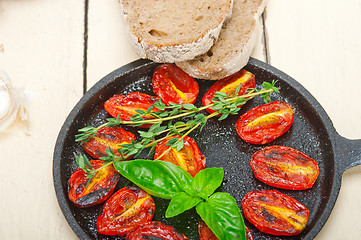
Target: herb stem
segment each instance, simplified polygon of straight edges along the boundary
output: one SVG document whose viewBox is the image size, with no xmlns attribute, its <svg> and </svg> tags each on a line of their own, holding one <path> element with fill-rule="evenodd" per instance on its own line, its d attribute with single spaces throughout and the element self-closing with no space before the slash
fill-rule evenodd
<svg viewBox="0 0 361 240">
<path fill-rule="evenodd" d="M 96 169 L 91 170 L 89 173 L 90 174 L 94 176 L 97 172 L 109 166 L 110 165 L 114 163 L 112 162 L 107 162 L 105 163 L 100 167 Z"/>
<path fill-rule="evenodd" d="M 260 95 L 266 103 L 270 100 L 270 92 L 280 92 L 274 85 L 276 81 L 270 83 L 264 82 L 261 90 L 253 89 L 246 94 L 238 96 L 239 88 L 232 97 L 217 91 L 211 104 L 197 108 L 192 104 L 172 104 L 167 106 L 160 101 L 155 103 L 146 112 L 142 111 L 132 117 L 131 121 L 124 121 L 118 118 L 109 118 L 107 122 L 97 127 L 86 127 L 79 130 L 80 134 L 76 135 L 76 140 L 83 144 L 94 136 L 100 128 L 110 126 L 116 126 L 121 124 L 138 126 L 146 124 L 151 124 L 152 126 L 148 132 L 138 131 L 143 139 L 137 143 L 126 144 L 118 150 L 122 157 L 114 154 L 113 150 L 106 151 L 107 157 L 101 158 L 107 162 L 101 167 L 95 170 L 82 169 L 92 175 L 98 171 L 108 166 L 114 162 L 123 160 L 132 155 L 138 156 L 144 148 L 154 148 L 156 144 L 172 136 L 181 135 L 177 140 L 169 144 L 172 145 L 156 158 L 161 158 L 173 148 L 176 148 L 178 151 L 183 148 L 183 143 L 179 143 L 193 131 L 201 125 L 205 125 L 208 119 L 216 116 L 220 116 L 218 120 L 222 120 L 226 118 L 231 114 L 233 115 L 238 113 L 239 107 L 256 96 Z M 194 120 L 189 120 L 185 123 L 179 122 L 172 124 L 172 120 L 179 118 L 183 119 L 186 117 L 194 117 Z M 211 108 L 215 111 L 207 116 L 198 112 Z M 158 108 L 162 112 L 151 112 L 154 107 Z M 160 125 L 166 121 L 170 121 L 167 127 Z M 146 115 L 154 117 L 151 119 L 142 119 Z M 156 139 L 154 137 L 165 134 L 166 136 Z M 158 126 L 153 124 L 159 124 Z"/>
<path fill-rule="evenodd" d="M 198 123 L 195 125 L 179 138 L 174 144 L 175 144 L 183 140 L 185 136 L 186 136 L 195 129 L 201 124 L 201 123 L 202 122 Z M 158 156 L 155 160 L 159 160 L 161 158 L 172 149 L 171 145 L 169 148 L 165 150 L 162 154 Z"/>
<path fill-rule="evenodd" d="M 183 140 L 185 136 L 189 135 L 191 132 L 200 126 L 202 122 L 200 122 L 198 123 L 192 127 L 184 134 L 173 144 L 175 144 Z M 166 150 L 160 155 L 155 159 L 158 160 L 162 157 L 172 149 L 172 147 L 170 147 Z M 217 111 L 207 116 L 206 119 L 212 118 L 213 117 L 219 114 L 219 112 Z M 189 125 L 188 127 L 183 130 L 186 130 L 191 126 Z M 168 137 L 170 136 L 168 136 L 162 139 L 162 140 Z"/>
<path fill-rule="evenodd" d="M 122 125 L 123 124 L 131 125 L 138 124 L 143 124 L 160 123 L 165 121 L 169 121 L 175 119 L 185 117 L 187 116 L 201 111 L 212 107 L 216 104 L 214 103 L 198 108 L 195 110 L 188 111 L 180 114 L 168 117 L 163 118 L 159 118 L 159 115 L 157 119 L 151 119 L 136 121 L 120 121 Z M 273 92 L 272 88 L 267 90 L 263 90 L 258 92 L 254 92 L 239 96 L 229 98 L 224 101 L 228 102 L 232 102 L 238 99 L 243 98 L 247 98 L 248 101 L 258 95 L 266 93 Z"/>
</svg>

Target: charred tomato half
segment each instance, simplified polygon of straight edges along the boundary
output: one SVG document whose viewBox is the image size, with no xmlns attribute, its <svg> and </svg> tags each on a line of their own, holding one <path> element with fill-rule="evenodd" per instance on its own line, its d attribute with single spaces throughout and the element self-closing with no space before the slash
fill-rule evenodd
<svg viewBox="0 0 361 240">
<path fill-rule="evenodd" d="M 94 136 L 82 145 L 85 151 L 91 156 L 95 158 L 105 157 L 107 156 L 106 151 L 110 147 L 117 156 L 121 156 L 118 150 L 121 146 L 123 144 L 131 143 L 135 138 L 134 134 L 123 129 L 119 127 L 103 127 L 98 130 L 95 136 Z M 132 156 L 128 156 L 130 157 L 126 159 L 128 159 Z"/>
<path fill-rule="evenodd" d="M 237 72 L 232 75 L 220 80 L 217 80 L 214 85 L 212 85 L 202 98 L 202 102 L 204 106 L 205 106 L 209 105 L 213 103 L 213 98 L 217 91 L 222 92 L 223 92 L 230 96 L 235 94 L 235 91 L 238 86 L 241 85 L 241 87 L 238 93 L 238 96 L 246 94 L 247 90 L 251 88 L 255 88 L 255 78 L 254 74 L 243 69 L 238 72 Z M 212 113 L 216 111 L 210 108 L 207 108 L 208 113 Z"/>
<path fill-rule="evenodd" d="M 160 99 L 157 97 L 151 96 L 147 94 L 136 92 L 131 92 L 133 93 L 128 93 L 120 95 L 115 95 L 111 98 L 106 101 L 104 105 L 105 110 L 114 118 L 118 118 L 124 121 L 130 121 L 132 117 L 137 114 L 136 110 L 141 110 L 146 112 L 149 107 Z M 148 114 L 142 118 L 145 119 L 154 119 L 155 117 L 150 114 Z M 140 127 L 148 128 L 152 125 L 149 124 L 145 124 Z M 157 108 L 153 108 L 151 112 L 155 112 L 159 111 Z"/>
<path fill-rule="evenodd" d="M 152 221 L 144 224 L 138 227 L 137 229 L 130 233 L 126 236 L 126 240 L 137 240 L 154 239 L 175 240 L 188 240 L 188 238 L 183 234 L 179 232 L 173 227 L 163 224 L 160 222 L 156 221 Z"/>
<path fill-rule="evenodd" d="M 128 186 L 130 187 L 125 187 L 119 190 L 108 199 L 104 205 L 102 211 L 97 220 L 97 231 L 102 234 L 109 235 L 125 236 L 128 233 L 132 231 L 140 225 L 152 220 L 155 210 L 155 205 L 151 196 L 139 188 L 138 187 Z"/>
<path fill-rule="evenodd" d="M 271 186 L 285 189 L 296 190 L 302 190 L 311 188 L 315 182 L 319 174 L 319 168 L 316 161 L 305 154 L 293 148 L 281 146 L 270 146 L 262 149 L 253 154 L 250 163 L 250 165 L 257 179 Z"/>
<path fill-rule="evenodd" d="M 169 105 L 170 102 L 180 104 L 189 103 L 193 104 L 195 102 L 199 92 L 199 88 L 198 84 L 194 78 L 190 76 L 177 66 L 173 64 L 162 64 L 156 68 L 152 78 L 152 82 L 153 90 L 156 95 L 160 97 L 165 104 Z"/>
<path fill-rule="evenodd" d="M 199 149 L 195 141 L 191 138 L 186 135 L 183 139 L 184 147 L 178 151 L 170 146 L 169 146 L 168 142 L 172 139 L 176 138 L 177 139 L 181 138 L 181 136 L 177 135 L 175 136 L 167 138 L 157 144 L 154 158 L 156 159 L 173 163 L 181 167 L 189 173 L 194 177 L 198 172 L 205 168 L 206 159 Z M 163 155 L 163 153 L 169 149 L 170 147 L 171 149 Z"/>
<path fill-rule="evenodd" d="M 253 108 L 247 112 L 240 116 L 235 125 L 237 133 L 244 141 L 255 144 L 265 144 L 270 142 L 281 136 L 283 134 L 290 128 L 293 122 L 294 116 L 294 112 L 291 106 L 285 102 L 281 101 L 276 101 Z"/>
<path fill-rule="evenodd" d="M 251 223 L 262 232 L 269 234 L 283 236 L 290 236 L 300 234 L 305 228 L 309 218 L 309 210 L 295 199 L 291 197 L 274 190 L 258 190 L 247 193 L 241 202 L 244 215 L 250 223 Z"/>
<path fill-rule="evenodd" d="M 88 182 L 87 174 L 82 169 L 78 168 L 71 176 L 68 182 L 69 186 L 69 190 L 68 194 L 69 198 L 75 206 L 83 208 L 95 205 L 103 202 L 107 200 L 114 191 L 116 185 L 119 180 L 120 175 L 112 165 L 103 166 L 105 161 L 97 160 L 89 160 L 91 166 L 95 169 L 102 167 Z"/>
</svg>

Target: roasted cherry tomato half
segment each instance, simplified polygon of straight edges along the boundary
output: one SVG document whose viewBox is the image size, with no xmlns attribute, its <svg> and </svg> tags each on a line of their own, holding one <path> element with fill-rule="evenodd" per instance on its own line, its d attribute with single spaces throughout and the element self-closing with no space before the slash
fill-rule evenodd
<svg viewBox="0 0 361 240">
<path fill-rule="evenodd" d="M 169 102 L 180 104 L 189 103 L 193 103 L 195 102 L 199 92 L 199 88 L 198 84 L 193 77 L 190 76 L 177 66 L 173 64 L 162 64 L 156 68 L 152 78 L 152 82 L 153 90 L 156 95 L 160 97 L 165 104 L 169 105 Z"/>
<path fill-rule="evenodd" d="M 128 121 L 131 120 L 131 117 L 137 114 L 136 110 L 141 110 L 145 111 L 160 99 L 157 97 L 151 96 L 147 94 L 136 92 L 129 93 L 120 95 L 116 95 L 111 98 L 105 102 L 104 107 L 107 112 L 114 118 L 118 118 L 124 121 Z M 150 114 L 147 115 L 142 118 L 145 119 L 151 119 L 156 118 Z M 142 127 L 146 128 L 151 126 L 151 124 L 146 124 L 141 126 Z M 153 108 L 151 112 L 155 112 L 159 111 L 157 108 Z"/>
<path fill-rule="evenodd" d="M 262 232 L 274 235 L 287 236 L 296 235 L 302 232 L 306 227 L 309 217 L 309 210 L 295 199 L 291 197 L 274 190 L 260 190 L 247 193 L 241 202 L 244 215 L 250 223 L 257 227 Z"/>
<path fill-rule="evenodd" d="M 250 163 L 250 165 L 257 179 L 271 186 L 285 189 L 296 190 L 301 190 L 311 188 L 315 182 L 319 174 L 319 169 L 316 161 L 305 154 L 293 148 L 281 146 L 270 146 L 262 149 L 253 154 Z"/>
<path fill-rule="evenodd" d="M 238 96 L 246 94 L 247 89 L 251 88 L 255 88 L 255 78 L 254 74 L 251 73 L 243 69 L 227 77 L 220 80 L 217 80 L 213 86 L 206 92 L 202 99 L 203 105 L 205 106 L 209 105 L 213 103 L 213 98 L 217 91 L 226 93 L 226 94 L 230 96 L 235 94 L 235 91 L 238 86 L 241 85 L 241 87 L 238 93 Z M 212 113 L 216 111 L 210 108 L 207 108 L 208 113 Z"/>
<path fill-rule="evenodd" d="M 155 205 L 153 200 L 151 196 L 139 188 L 130 186 L 129 187 L 125 187 L 119 190 L 108 199 L 104 205 L 101 213 L 97 220 L 97 231 L 102 234 L 108 235 L 112 235 L 123 236 L 132 231 L 136 228 L 141 224 L 151 221 L 153 217 L 155 210 Z"/>
<path fill-rule="evenodd" d="M 138 227 L 137 229 L 130 233 L 126 236 L 126 240 L 133 240 L 152 239 L 176 240 L 188 240 L 188 238 L 183 234 L 179 232 L 173 227 L 165 225 L 160 222 L 156 221 L 151 221 L 153 222 L 148 222 Z"/>
<path fill-rule="evenodd" d="M 203 220 L 200 220 L 198 225 L 198 229 L 200 240 L 218 240 L 218 239 L 214 233 L 212 231 L 206 224 Z M 253 237 L 251 231 L 245 225 L 246 233 L 246 240 L 253 240 Z"/>
<path fill-rule="evenodd" d="M 118 150 L 121 146 L 119 145 L 130 143 L 135 139 L 135 135 L 119 127 L 103 127 L 98 130 L 95 136 L 94 136 L 82 145 L 85 151 L 90 155 L 95 158 L 106 157 L 107 155 L 105 150 L 111 148 L 116 155 L 120 157 L 121 156 Z M 130 157 L 126 159 L 128 159 L 132 156 L 128 156 Z"/>
<path fill-rule="evenodd" d="M 112 165 L 108 165 L 97 172 L 91 179 L 89 183 L 88 182 L 87 174 L 83 170 L 79 168 L 72 174 L 68 182 L 69 184 L 69 191 L 68 195 L 70 200 L 78 207 L 87 207 L 95 205 L 103 202 L 107 200 L 114 191 L 116 185 L 120 177 L 120 175 Z M 98 160 L 90 160 L 89 162 L 94 169 L 97 169 L 103 166 L 104 161 Z"/>
<path fill-rule="evenodd" d="M 238 134 L 244 141 L 255 144 L 265 144 L 270 142 L 277 138 L 286 132 L 291 126 L 293 122 L 294 116 L 294 112 L 290 105 L 282 101 L 276 101 L 267 104 L 256 107 L 250 110 L 241 116 L 236 123 L 236 130 Z"/>
<path fill-rule="evenodd" d="M 155 152 L 155 157 L 153 158 L 160 160 L 172 163 L 181 167 L 189 173 L 194 177 L 199 171 L 205 168 L 206 159 L 200 151 L 195 141 L 186 135 L 183 139 L 184 146 L 179 152 L 175 148 L 171 148 L 165 155 L 161 156 L 164 152 L 170 148 L 170 146 L 167 146 L 168 141 L 173 138 L 179 138 L 182 136 L 177 135 L 175 136 L 167 138 L 157 144 Z"/>
</svg>

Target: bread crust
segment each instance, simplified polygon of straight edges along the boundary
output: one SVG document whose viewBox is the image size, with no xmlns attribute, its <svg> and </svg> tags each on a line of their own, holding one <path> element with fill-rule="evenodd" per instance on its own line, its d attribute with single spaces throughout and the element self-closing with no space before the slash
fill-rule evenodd
<svg viewBox="0 0 361 240">
<path fill-rule="evenodd" d="M 213 28 L 204 30 L 202 35 L 196 36 L 191 40 L 185 42 L 181 42 L 173 44 L 161 43 L 153 41 L 143 38 L 138 34 L 132 30 L 130 26 L 131 24 L 128 18 L 127 10 L 129 10 L 124 9 L 124 2 L 127 0 L 121 0 L 122 11 L 124 20 L 130 41 L 131 45 L 139 56 L 143 58 L 147 58 L 152 60 L 156 62 L 166 62 L 171 63 L 193 59 L 195 57 L 206 52 L 213 46 L 219 35 L 222 27 L 223 23 L 231 17 L 232 13 L 233 0 L 226 0 L 227 4 L 229 4 L 227 11 L 223 14 L 219 20 L 219 24 Z"/>
<path fill-rule="evenodd" d="M 140 40 L 133 34 L 128 30 L 128 35 L 130 38 L 131 45 L 139 56 L 142 58 L 152 59 L 154 62 L 167 63 L 173 63 L 177 61 L 184 61 L 192 59 L 198 55 L 202 54 L 206 52 L 213 46 L 219 35 L 222 25 L 221 23 L 217 28 L 209 30 L 204 36 L 193 42 L 185 43 L 174 45 L 163 46 L 159 45 L 149 42 Z"/>
<path fill-rule="evenodd" d="M 257 41 L 257 35 L 260 24 L 259 23 L 260 16 L 264 10 L 266 4 L 266 0 L 248 0 L 248 2 L 256 3 L 256 8 L 246 8 L 247 12 L 239 10 L 245 7 L 241 5 L 246 3 L 247 1 L 235 0 L 233 10 L 234 15 L 221 31 L 219 39 L 209 51 L 208 53 L 197 56 L 195 59 L 184 61 L 176 62 L 176 65 L 195 78 L 211 80 L 217 80 L 228 76 L 242 69 L 247 63 L 254 47 Z M 243 27 L 237 25 L 247 24 L 244 31 L 245 33 L 241 40 L 243 40 L 236 43 L 232 43 L 232 39 L 230 39 L 232 30 L 231 28 Z M 226 50 L 225 49 L 224 45 L 228 46 Z M 227 51 L 227 54 L 223 53 Z"/>
</svg>

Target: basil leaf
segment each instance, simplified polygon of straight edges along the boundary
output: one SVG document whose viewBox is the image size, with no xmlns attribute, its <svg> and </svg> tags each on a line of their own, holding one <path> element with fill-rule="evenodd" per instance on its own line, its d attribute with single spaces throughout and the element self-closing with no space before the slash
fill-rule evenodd
<svg viewBox="0 0 361 240">
<path fill-rule="evenodd" d="M 184 192 L 180 192 L 180 193 L 175 194 L 169 204 L 166 212 L 164 216 L 168 218 L 173 217 L 181 213 L 194 207 L 199 203 L 203 200 L 202 199 L 198 197 L 193 197 Z"/>
<path fill-rule="evenodd" d="M 119 173 L 150 194 L 154 196 L 166 199 L 171 199 L 176 193 L 183 192 L 192 193 L 191 184 L 193 180 L 192 176 L 180 167 L 172 163 L 163 161 L 153 160 L 145 160 L 139 159 L 137 160 L 127 161 L 123 161 L 115 162 L 114 166 Z"/>
<path fill-rule="evenodd" d="M 246 235 L 245 228 L 242 216 L 234 198 L 227 193 L 220 192 L 212 195 L 208 200 L 209 201 L 199 203 L 196 207 L 196 210 L 202 219 L 219 239 L 226 240 L 246 240 Z"/>
<path fill-rule="evenodd" d="M 222 183 L 224 175 L 224 170 L 221 168 L 207 168 L 200 171 L 200 172 L 196 174 L 193 181 L 192 186 L 196 193 L 196 195 L 206 200 L 207 200 L 210 195 L 214 193 L 214 192 Z"/>
</svg>

